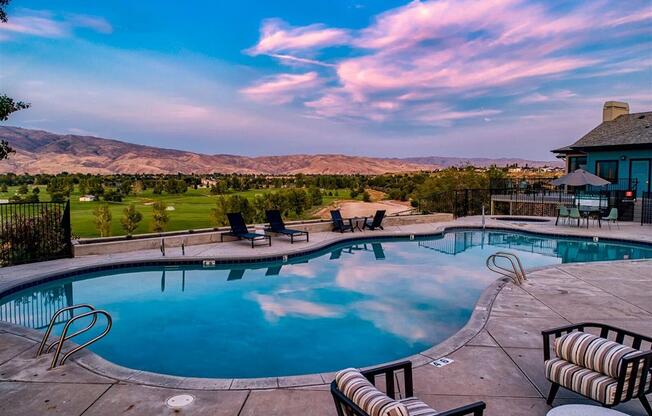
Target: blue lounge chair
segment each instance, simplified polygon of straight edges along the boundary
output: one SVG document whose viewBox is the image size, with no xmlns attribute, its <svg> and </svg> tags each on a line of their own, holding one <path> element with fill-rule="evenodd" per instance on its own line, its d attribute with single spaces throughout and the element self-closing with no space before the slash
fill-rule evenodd
<svg viewBox="0 0 652 416">
<path fill-rule="evenodd" d="M 231 229 L 230 231 L 221 233 L 220 238 L 222 243 L 224 240 L 224 236 L 228 236 L 235 237 L 239 239 L 245 239 L 250 241 L 253 249 L 256 241 L 266 241 L 270 247 L 271 245 L 271 237 L 265 234 L 253 233 L 249 232 L 241 213 L 237 213 L 227 213 L 227 218 L 229 222 Z"/>
<path fill-rule="evenodd" d="M 333 231 L 338 231 L 342 233 L 348 231 L 354 232 L 353 224 L 351 219 L 348 219 L 348 223 L 343 219 L 339 210 L 331 210 L 330 212 L 333 224 Z"/>
<path fill-rule="evenodd" d="M 386 212 L 386 210 L 377 210 L 370 224 L 365 218 L 365 222 L 362 229 L 367 228 L 372 231 L 378 228 L 382 230 L 384 230 L 382 223 L 383 220 Z"/>
<path fill-rule="evenodd" d="M 306 236 L 306 242 L 309 242 L 309 232 L 294 229 L 290 229 L 286 228 L 279 210 L 267 210 L 266 213 L 267 220 L 269 223 L 269 227 L 265 230 L 267 231 L 279 234 L 290 236 L 292 245 L 295 237 L 300 236 Z"/>
</svg>

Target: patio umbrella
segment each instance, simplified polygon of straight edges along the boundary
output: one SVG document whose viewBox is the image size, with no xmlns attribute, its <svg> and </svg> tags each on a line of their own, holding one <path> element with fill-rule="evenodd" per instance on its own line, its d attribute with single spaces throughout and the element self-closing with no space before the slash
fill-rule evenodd
<svg viewBox="0 0 652 416">
<path fill-rule="evenodd" d="M 551 182 L 553 185 L 558 186 L 562 185 L 577 186 L 591 185 L 596 186 L 603 186 L 609 184 L 610 182 L 593 174 L 581 169 L 576 170 Z"/>
</svg>

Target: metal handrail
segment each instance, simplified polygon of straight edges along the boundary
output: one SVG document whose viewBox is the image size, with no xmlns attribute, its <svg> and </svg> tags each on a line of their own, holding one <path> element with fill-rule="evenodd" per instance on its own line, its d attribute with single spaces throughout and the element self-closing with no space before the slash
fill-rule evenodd
<svg viewBox="0 0 652 416">
<path fill-rule="evenodd" d="M 93 306 L 88 304 L 81 304 L 77 305 L 74 305 L 62 308 L 56 311 L 52 317 L 45 333 L 37 351 L 35 358 L 39 357 L 43 352 L 46 347 L 47 340 L 49 339 L 52 330 L 56 320 L 58 316 L 67 311 L 72 310 L 83 308 L 86 308 L 92 311 L 96 309 Z M 64 341 L 82 333 L 91 328 L 96 322 L 96 316 L 94 316 L 92 321 L 90 325 L 85 328 L 74 333 L 67 337 Z M 52 348 L 59 341 L 56 341 L 49 345 L 46 352 L 50 352 Z"/>
<path fill-rule="evenodd" d="M 109 313 L 103 310 L 93 310 L 74 317 L 65 324 L 61 337 L 57 344 L 57 348 L 50 366 L 50 369 L 54 369 L 57 365 L 63 365 L 68 358 L 73 354 L 83 349 L 102 338 L 109 332 L 112 326 L 112 319 Z M 65 342 L 67 332 L 71 324 L 76 320 L 92 315 L 95 317 L 99 314 L 104 315 L 107 321 L 107 325 L 103 332 L 85 343 L 74 348 L 63 356 L 59 364 L 57 362 L 63 346 L 64 340 Z"/>
<path fill-rule="evenodd" d="M 486 265 L 489 270 L 510 278 L 515 284 L 519 285 L 528 279 L 519 257 L 512 253 L 504 252 L 496 252 L 488 257 L 486 261 Z M 495 260 L 499 258 L 503 258 L 510 262 L 512 268 L 510 269 L 498 265 Z"/>
</svg>

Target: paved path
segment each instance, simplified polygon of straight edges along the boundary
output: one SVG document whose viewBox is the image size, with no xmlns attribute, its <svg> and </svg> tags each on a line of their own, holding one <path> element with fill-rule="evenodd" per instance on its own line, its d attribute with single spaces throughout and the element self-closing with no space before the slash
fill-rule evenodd
<svg viewBox="0 0 652 416">
<path fill-rule="evenodd" d="M 530 274 L 530 280 L 521 287 L 506 284 L 495 298 L 487 324 L 476 336 L 448 356 L 456 361 L 440 369 L 427 365 L 415 368 L 415 394 L 435 408 L 443 410 L 476 400 L 484 400 L 488 405 L 487 416 L 545 415 L 549 409 L 543 398 L 548 388 L 543 372 L 540 330 L 554 326 L 587 320 L 610 323 L 646 334 L 652 334 L 652 261 L 622 261 L 605 263 L 571 264 L 543 269 Z M 85 415 L 260 415 L 307 416 L 336 415 L 326 383 L 307 387 L 252 390 L 231 386 L 231 390 L 192 389 L 190 381 L 183 390 L 175 386 L 157 387 L 121 382 L 90 372 L 73 361 L 54 370 L 46 370 L 49 356 L 33 359 L 36 341 L 7 325 L 0 325 L 0 415 Z M 17 278 L 21 273 L 50 272 L 54 269 L 98 262 L 98 256 L 86 259 L 73 259 L 1 270 L 5 278 Z M 632 226 L 618 231 L 568 229 L 568 233 L 582 233 L 586 235 L 617 236 L 652 241 L 649 228 Z M 178 393 L 190 393 L 196 398 L 193 404 L 178 412 L 165 407 L 165 399 Z M 639 402 L 630 402 L 617 408 L 631 415 L 645 415 Z M 555 404 L 584 402 L 580 398 L 562 389 Z M 558 230 L 549 225 L 519 226 L 506 224 L 511 227 L 543 231 Z M 415 229 L 436 231 L 442 224 L 403 227 L 403 231 Z M 455 224 L 477 225 L 478 219 L 470 218 Z M 136 253 L 142 257 L 154 257 L 156 253 Z M 209 248 L 197 247 L 198 252 Z"/>
</svg>

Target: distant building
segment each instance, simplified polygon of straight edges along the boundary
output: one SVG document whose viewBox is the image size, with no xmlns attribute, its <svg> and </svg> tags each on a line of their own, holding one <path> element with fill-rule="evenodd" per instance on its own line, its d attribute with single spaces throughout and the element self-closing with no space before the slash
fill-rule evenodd
<svg viewBox="0 0 652 416">
<path fill-rule="evenodd" d="M 98 200 L 96 199 L 98 198 L 94 195 L 84 195 L 79 198 L 80 203 L 81 202 L 90 202 Z"/>
<path fill-rule="evenodd" d="M 553 151 L 560 158 L 566 161 L 566 173 L 582 168 L 622 187 L 630 187 L 633 183 L 637 183 L 637 195 L 651 191 L 652 176 L 652 112 L 629 113 L 629 104 L 621 102 L 609 101 L 604 104 L 603 111 L 603 122 L 573 144 Z"/>
</svg>

